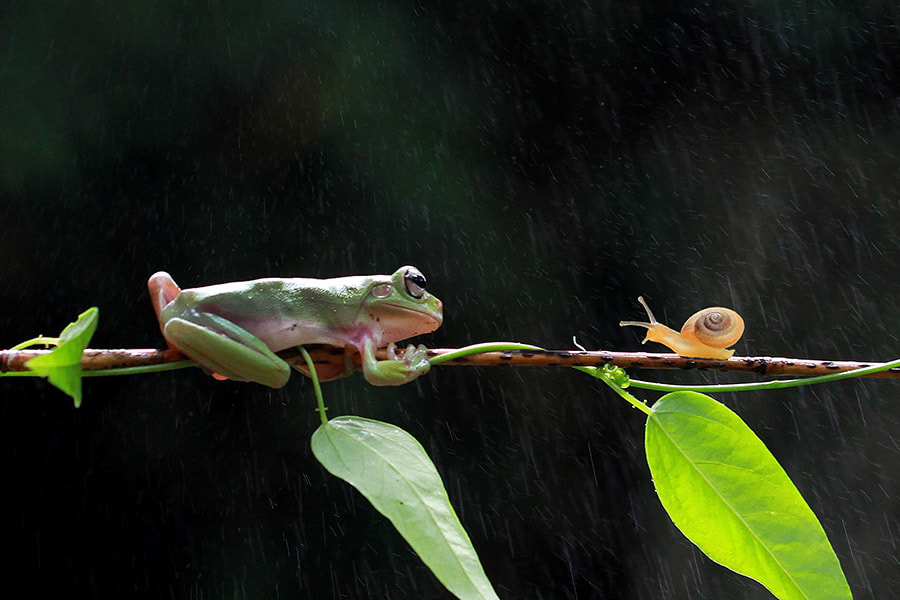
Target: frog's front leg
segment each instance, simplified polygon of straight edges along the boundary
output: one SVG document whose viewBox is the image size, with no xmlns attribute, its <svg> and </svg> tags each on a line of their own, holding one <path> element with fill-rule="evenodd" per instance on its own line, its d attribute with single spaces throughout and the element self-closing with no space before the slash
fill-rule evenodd
<svg viewBox="0 0 900 600">
<path fill-rule="evenodd" d="M 217 377 L 242 381 L 252 381 L 274 388 L 282 388 L 290 377 L 290 366 L 268 348 L 259 338 L 227 319 L 211 313 L 192 312 L 189 319 L 178 317 L 167 320 L 162 331 L 168 342 Z"/>
<path fill-rule="evenodd" d="M 427 359 L 427 350 L 424 345 L 414 346 L 409 344 L 402 356 L 397 357 L 395 344 L 391 343 L 388 348 L 389 359 L 378 361 L 375 355 L 375 344 L 370 340 L 365 340 L 362 350 L 362 363 L 364 378 L 371 384 L 377 386 L 393 386 L 405 384 L 422 375 L 426 374 L 430 369 L 430 364 Z"/>
</svg>

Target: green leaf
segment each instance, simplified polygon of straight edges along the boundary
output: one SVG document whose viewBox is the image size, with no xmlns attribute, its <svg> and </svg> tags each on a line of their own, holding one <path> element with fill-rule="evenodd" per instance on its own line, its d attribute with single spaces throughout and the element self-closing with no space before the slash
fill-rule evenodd
<svg viewBox="0 0 900 600">
<path fill-rule="evenodd" d="M 396 426 L 358 417 L 346 416 L 332 419 L 318 428 L 312 438 L 312 449 L 315 456 L 328 471 L 352 485 L 364 495 L 376 509 L 389 519 L 414 550 L 447 589 L 460 599 L 494 599 L 498 598 L 485 574 L 469 538 L 454 512 L 439 474 L 423 448 L 411 435 Z"/>
<path fill-rule="evenodd" d="M 92 307 L 80 315 L 76 321 L 70 324 L 60 333 L 58 345 L 48 354 L 35 357 L 26 363 L 26 367 L 41 376 L 46 377 L 50 383 L 74 399 L 75 408 L 79 407 L 82 399 L 82 391 L 81 380 L 82 376 L 81 359 L 83 351 L 87 346 L 97 327 L 98 311 L 97 307 Z"/>
<path fill-rule="evenodd" d="M 788 476 L 762 442 L 734 412 L 706 395 L 685 391 L 667 394 L 654 405 L 647 423 L 645 442 L 648 462 L 660 500 L 675 524 L 686 536 L 714 561 L 760 582 L 780 599 L 851 599 L 852 595 L 837 558 L 821 525 Z"/>
</svg>

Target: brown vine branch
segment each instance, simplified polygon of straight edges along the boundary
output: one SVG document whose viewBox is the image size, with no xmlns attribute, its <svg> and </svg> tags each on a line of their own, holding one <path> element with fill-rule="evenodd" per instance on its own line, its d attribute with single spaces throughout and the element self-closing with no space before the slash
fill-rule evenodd
<svg viewBox="0 0 900 600">
<path fill-rule="evenodd" d="M 684 358 L 670 353 L 619 352 L 607 351 L 527 350 L 528 351 L 486 352 L 467 356 L 446 362 L 441 365 L 470 366 L 600 366 L 608 364 L 628 369 L 660 369 L 707 370 L 749 372 L 764 376 L 819 376 L 877 365 L 877 362 L 838 361 L 760 356 L 736 356 L 726 360 Z M 178 351 L 147 349 L 85 349 L 82 358 L 82 367 L 87 371 L 163 364 L 186 360 Z M 28 371 L 24 363 L 38 355 L 45 354 L 50 350 L 13 350 L 0 352 L 0 372 Z M 309 348 L 311 356 L 317 365 L 344 364 L 344 350 L 332 347 L 318 346 Z M 278 353 L 289 363 L 303 363 L 297 350 L 286 350 Z M 893 369 L 864 376 L 879 378 L 900 378 L 900 368 Z M 439 356 L 457 349 L 430 349 L 429 357 Z M 354 358 L 357 368 L 360 363 L 358 353 Z M 388 358 L 383 349 L 378 358 Z"/>
</svg>

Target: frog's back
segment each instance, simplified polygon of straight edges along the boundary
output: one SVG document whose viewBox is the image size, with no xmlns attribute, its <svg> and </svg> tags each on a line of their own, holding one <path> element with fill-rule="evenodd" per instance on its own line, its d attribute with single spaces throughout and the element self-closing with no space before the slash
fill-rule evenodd
<svg viewBox="0 0 900 600">
<path fill-rule="evenodd" d="M 254 280 L 219 284 L 183 290 L 175 302 L 185 308 L 191 308 L 211 312 L 223 316 L 227 313 L 234 316 L 241 315 L 255 316 L 264 315 L 270 316 L 300 313 L 307 315 L 313 310 L 327 306 L 332 308 L 341 304 L 352 303 L 353 298 L 359 294 L 359 286 L 335 284 L 340 280 L 326 280 L 307 278 L 264 278 Z"/>
<path fill-rule="evenodd" d="M 226 319 L 253 334 L 274 350 L 305 344 L 317 343 L 341 346 L 352 341 L 352 327 L 359 314 L 362 302 L 372 278 L 346 277 L 326 280 L 303 278 L 270 278 L 221 284 L 183 290 L 166 311 L 171 318 L 190 312 L 212 314 Z"/>
</svg>

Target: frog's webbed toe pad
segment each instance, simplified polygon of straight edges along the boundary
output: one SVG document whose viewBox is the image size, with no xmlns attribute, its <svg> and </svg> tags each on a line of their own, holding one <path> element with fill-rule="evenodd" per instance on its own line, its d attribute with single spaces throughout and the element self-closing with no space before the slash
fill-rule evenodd
<svg viewBox="0 0 900 600">
<path fill-rule="evenodd" d="M 217 374 L 223 378 L 239 381 L 252 381 L 274 388 L 282 388 L 290 378 L 290 367 L 249 332 L 244 333 L 255 341 L 243 343 L 211 328 L 199 325 L 183 319 L 175 318 L 167 322 L 164 333 L 167 340 L 174 343 L 180 351 L 198 363 L 205 371 Z M 233 333 L 236 325 L 230 324 L 228 333 Z"/>
</svg>

